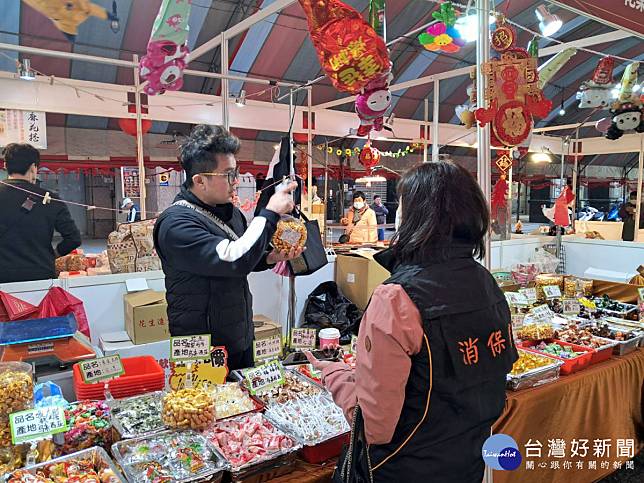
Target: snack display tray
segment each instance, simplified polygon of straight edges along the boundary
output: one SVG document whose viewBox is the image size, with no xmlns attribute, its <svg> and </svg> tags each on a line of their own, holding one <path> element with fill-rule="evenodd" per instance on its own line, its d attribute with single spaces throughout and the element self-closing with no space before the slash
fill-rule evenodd
<svg viewBox="0 0 644 483">
<path fill-rule="evenodd" d="M 203 446 L 209 449 L 214 457 L 216 468 L 203 471 L 191 477 L 178 480 L 173 480 L 174 483 L 182 483 L 207 481 L 211 483 L 218 483 L 222 481 L 225 472 L 229 467 L 224 457 L 217 451 L 213 451 L 212 447 L 202 435 L 203 441 Z M 125 463 L 125 458 L 124 447 L 134 445 L 141 441 L 154 437 L 159 437 L 165 434 L 169 434 L 178 431 L 172 430 L 165 431 L 133 439 L 120 441 L 112 445 L 111 451 L 118 464 L 123 470 L 128 482 L 133 483 L 136 481 L 136 475 L 130 469 L 130 464 Z"/>
<path fill-rule="evenodd" d="M 225 460 L 227 465 L 227 470 L 230 474 L 233 481 L 245 481 L 251 477 L 265 473 L 272 472 L 274 469 L 289 465 L 295 462 L 297 452 L 303 447 L 296 438 L 262 414 L 261 417 L 269 422 L 279 431 L 289 438 L 293 442 L 293 446 L 287 450 L 283 450 L 272 455 L 269 459 L 255 462 L 251 462 L 235 468 L 226 457 L 208 438 L 204 436 L 209 448 L 215 453 Z M 247 412 L 239 415 L 221 420 L 221 422 L 226 422 L 234 419 L 243 417 Z"/>
<path fill-rule="evenodd" d="M 631 329 L 629 329 L 639 334 L 635 337 L 627 341 L 619 341 L 612 339 L 604 337 L 598 337 L 604 339 L 609 340 L 615 343 L 615 345 L 613 348 L 613 354 L 616 355 L 622 356 L 632 352 L 644 343 L 644 332 L 639 331 Z M 612 325 L 609 322 L 608 327 L 609 329 L 615 331 L 622 331 L 625 329 L 623 327 L 619 327 Z"/>
<path fill-rule="evenodd" d="M 544 355 L 538 354 L 541 357 L 552 360 L 552 363 L 542 367 L 536 368 L 520 374 L 515 375 L 507 374 L 507 388 L 514 391 L 539 386 L 556 380 L 559 378 L 560 368 L 563 364 L 563 362 Z M 519 348 L 518 351 L 525 350 Z"/>
<path fill-rule="evenodd" d="M 96 446 L 53 459 L 49 461 L 26 467 L 21 469 L 35 475 L 38 471 L 47 466 L 55 463 L 64 462 L 76 459 L 91 459 L 94 461 L 99 460 L 103 462 L 105 466 L 110 468 L 121 482 L 126 483 L 127 481 L 123 476 L 107 453 L 103 448 Z M 11 474 L 7 474 L 3 480 L 4 482 L 9 478 Z"/>
<path fill-rule="evenodd" d="M 161 419 L 161 414 L 159 414 L 160 425 L 158 429 L 157 429 L 142 433 L 135 433 L 129 432 L 124 428 L 120 418 L 118 417 L 118 413 L 114 412 L 120 402 L 122 402 L 149 397 L 157 397 L 161 403 L 164 393 L 163 391 L 156 391 L 144 394 L 120 399 L 113 399 L 105 400 L 110 407 L 111 418 L 113 427 L 118 433 L 121 439 L 128 439 L 144 437 L 166 430 L 167 428 L 163 423 Z"/>
<path fill-rule="evenodd" d="M 580 355 L 572 358 L 565 358 L 550 354 L 537 348 L 532 346 L 536 342 L 528 341 L 523 341 L 519 347 L 542 356 L 546 356 L 564 362 L 560 369 L 560 375 L 568 375 L 577 372 L 586 368 L 590 365 L 594 351 L 592 348 L 578 345 L 554 339 L 547 339 L 543 341 L 547 344 L 551 343 L 555 343 L 561 346 L 570 346 L 574 352 L 584 352 Z"/>
</svg>

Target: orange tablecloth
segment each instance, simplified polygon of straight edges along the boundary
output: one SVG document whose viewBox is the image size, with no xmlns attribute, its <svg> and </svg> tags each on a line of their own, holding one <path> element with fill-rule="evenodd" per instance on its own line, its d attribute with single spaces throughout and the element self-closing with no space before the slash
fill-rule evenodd
<svg viewBox="0 0 644 483">
<path fill-rule="evenodd" d="M 634 454 L 644 447 L 644 349 L 640 348 L 627 356 L 617 357 L 570 376 L 564 376 L 554 383 L 516 392 L 509 392 L 504 413 L 494 426 L 494 432 L 508 434 L 516 440 L 523 457 L 522 465 L 513 472 L 494 471 L 494 483 L 516 482 L 527 483 L 588 483 L 597 480 L 615 471 L 615 462 L 625 462 L 628 458 L 617 455 L 618 440 L 634 440 Z M 571 457 L 572 439 L 588 439 L 588 454 L 585 458 Z M 609 455 L 600 458 L 594 455 L 594 439 L 608 439 L 610 444 Z M 564 458 L 549 457 L 549 440 L 564 440 Z M 542 446 L 542 457 L 527 458 L 525 445 L 530 439 L 532 444 L 538 441 Z M 597 470 L 588 470 L 588 462 L 596 461 Z M 526 461 L 534 461 L 534 470 L 526 468 Z M 583 470 L 577 469 L 577 461 L 583 461 Z M 571 469 L 565 469 L 565 462 L 571 462 Z M 608 462 L 609 468 L 602 467 L 602 462 Z"/>
</svg>

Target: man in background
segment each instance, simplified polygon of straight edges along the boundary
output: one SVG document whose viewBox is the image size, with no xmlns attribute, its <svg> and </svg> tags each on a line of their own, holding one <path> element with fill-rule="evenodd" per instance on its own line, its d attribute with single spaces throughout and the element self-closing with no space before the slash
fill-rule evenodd
<svg viewBox="0 0 644 483">
<path fill-rule="evenodd" d="M 629 196 L 629 200 L 623 204 L 619 211 L 619 215 L 623 222 L 622 239 L 624 241 L 635 241 L 635 221 L 637 197 L 637 191 L 632 191 Z M 641 210 L 639 229 L 644 229 L 644 213 L 642 209 Z"/>
<path fill-rule="evenodd" d="M 3 152 L 8 178 L 0 186 L 0 254 L 0 283 L 5 283 L 49 279 L 55 278 L 55 258 L 68 254 L 81 245 L 81 235 L 73 220 L 65 203 L 59 200 L 55 193 L 49 193 L 35 184 L 40 160 L 39 151 L 30 145 L 13 143 L 6 146 Z M 62 236 L 62 240 L 54 249 L 52 245 L 54 230 Z"/>
<path fill-rule="evenodd" d="M 141 220 L 140 209 L 138 205 L 134 204 L 131 198 L 125 198 L 122 203 L 121 208 L 128 211 L 126 223 L 131 223 L 136 222 Z"/>
<path fill-rule="evenodd" d="M 377 224 L 382 225 L 386 224 L 386 218 L 389 212 L 382 202 L 381 196 L 377 195 L 373 198 L 374 202 L 374 206 L 372 208 L 376 215 Z M 378 241 L 385 241 L 385 231 L 384 227 L 379 226 L 378 231 Z"/>
</svg>

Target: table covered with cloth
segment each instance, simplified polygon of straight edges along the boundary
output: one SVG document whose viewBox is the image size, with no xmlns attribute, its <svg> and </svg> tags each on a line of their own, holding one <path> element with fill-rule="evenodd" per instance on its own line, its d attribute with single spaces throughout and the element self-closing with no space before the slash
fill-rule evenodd
<svg viewBox="0 0 644 483">
<path fill-rule="evenodd" d="M 621 467 L 626 469 L 625 463 L 631 454 L 637 454 L 644 445 L 644 348 L 640 348 L 628 355 L 616 357 L 575 374 L 561 377 L 557 382 L 516 392 L 508 392 L 505 410 L 493 428 L 494 433 L 500 433 L 512 436 L 518 444 L 523 460 L 519 468 L 513 471 L 494 471 L 494 483 L 516 482 L 589 483 L 601 479 Z M 541 457 L 537 457 L 540 449 Z"/>
</svg>

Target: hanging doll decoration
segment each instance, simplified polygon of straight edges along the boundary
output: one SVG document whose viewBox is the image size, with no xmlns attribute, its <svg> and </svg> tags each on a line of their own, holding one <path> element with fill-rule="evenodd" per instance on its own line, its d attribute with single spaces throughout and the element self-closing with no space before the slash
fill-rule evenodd
<svg viewBox="0 0 644 483">
<path fill-rule="evenodd" d="M 358 135 L 368 135 L 372 129 L 378 131 L 382 129 L 384 116 L 391 105 L 391 95 L 389 89 L 391 65 L 387 48 L 384 41 L 356 10 L 338 0 L 299 0 L 307 17 L 310 35 L 322 67 L 336 89 L 340 91 L 358 95 L 355 108 L 361 122 Z"/>
<path fill-rule="evenodd" d="M 461 34 L 456 30 L 455 25 L 458 14 L 450 2 L 446 2 L 440 5 L 440 9 L 432 13 L 432 16 L 437 22 L 427 27 L 426 32 L 422 33 L 418 36 L 418 40 L 425 49 L 431 51 L 441 51 L 451 53 L 456 53 L 465 45 L 465 41 L 461 38 Z"/>
<path fill-rule="evenodd" d="M 492 47 L 500 54 L 500 58 L 493 59 L 482 66 L 488 85 L 485 98 L 478 104 L 484 104 L 475 110 L 475 116 L 480 125 L 492 124 L 491 143 L 493 147 L 514 147 L 526 140 L 530 134 L 533 124 L 533 116 L 544 117 L 551 111 L 552 102 L 545 98 L 538 83 L 539 77 L 537 70 L 536 59 L 529 55 L 525 49 L 515 47 L 517 33 L 501 18 L 491 38 Z"/>
<path fill-rule="evenodd" d="M 163 0 L 153 26 L 151 35 L 147 48 L 147 52 L 140 62 L 140 71 L 142 80 L 147 81 L 144 91 L 149 95 L 163 94 L 167 90 L 180 90 L 183 84 L 183 72 L 186 66 L 189 49 L 187 45 L 188 27 L 191 5 L 190 1 Z"/>
<path fill-rule="evenodd" d="M 622 137 L 624 133 L 631 132 L 635 132 L 640 133 L 644 132 L 644 109 L 640 97 L 633 92 L 633 87 L 637 81 L 637 74 L 639 67 L 639 62 L 633 62 L 626 67 L 623 73 L 619 89 L 619 95 L 617 101 L 612 104 L 610 111 L 610 118 L 611 122 L 606 132 L 605 137 L 610 140 L 616 140 Z M 601 126 L 602 120 L 597 123 Z"/>
<path fill-rule="evenodd" d="M 116 0 L 112 4 L 112 12 L 109 12 L 101 6 L 88 0 L 23 0 L 23 2 L 39 12 L 48 17 L 70 42 L 74 43 L 78 32 L 78 27 L 90 17 L 96 17 L 102 20 L 108 20 L 111 22 L 110 27 L 115 33 L 119 31 L 119 21 L 116 9 Z"/>
<path fill-rule="evenodd" d="M 468 129 L 472 128 L 476 124 L 475 113 L 477 107 L 476 90 L 476 69 L 472 69 L 470 73 L 470 78 L 472 82 L 467 88 L 468 100 L 469 101 L 461 105 L 457 105 L 455 108 L 455 114 L 463 125 Z"/>
<path fill-rule="evenodd" d="M 603 57 L 598 63 L 595 69 L 591 80 L 585 81 L 581 84 L 577 93 L 576 97 L 580 102 L 578 108 L 607 108 L 611 102 L 611 93 L 613 86 L 613 81 L 614 59 L 611 57 Z"/>
</svg>

